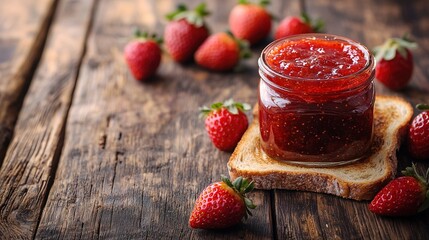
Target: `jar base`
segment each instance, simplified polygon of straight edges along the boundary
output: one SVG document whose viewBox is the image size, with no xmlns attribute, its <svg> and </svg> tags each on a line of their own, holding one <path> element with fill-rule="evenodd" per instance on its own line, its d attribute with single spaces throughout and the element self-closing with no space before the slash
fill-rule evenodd
<svg viewBox="0 0 429 240">
<path fill-rule="evenodd" d="M 280 160 L 276 159 L 276 160 L 287 164 L 304 167 L 333 167 L 346 165 L 350 164 L 355 163 L 366 158 L 368 156 L 365 154 L 363 156 L 349 160 L 344 161 L 328 162 L 310 162 L 296 161 Z"/>
</svg>

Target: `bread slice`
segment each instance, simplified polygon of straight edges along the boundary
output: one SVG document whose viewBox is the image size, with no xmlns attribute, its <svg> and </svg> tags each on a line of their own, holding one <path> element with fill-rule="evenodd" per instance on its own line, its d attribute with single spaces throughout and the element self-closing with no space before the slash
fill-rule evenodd
<svg viewBox="0 0 429 240">
<path fill-rule="evenodd" d="M 254 119 L 229 159 L 228 166 L 229 175 L 234 179 L 240 176 L 253 180 L 257 189 L 282 189 L 307 191 L 331 194 L 346 198 L 358 200 L 370 200 L 389 181 L 394 178 L 397 170 L 397 163 L 396 152 L 399 147 L 413 113 L 413 109 L 409 103 L 399 97 L 387 96 L 376 96 L 374 112 L 374 133 L 370 156 L 360 161 L 346 165 L 333 167 L 307 167 L 291 165 L 271 158 L 260 149 L 260 139 L 259 126 L 256 105 L 254 113 Z"/>
</svg>

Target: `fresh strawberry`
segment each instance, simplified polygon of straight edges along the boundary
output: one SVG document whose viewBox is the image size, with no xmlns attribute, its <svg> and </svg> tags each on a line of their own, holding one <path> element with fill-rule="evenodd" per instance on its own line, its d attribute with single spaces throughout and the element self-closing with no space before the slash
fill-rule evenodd
<svg viewBox="0 0 429 240">
<path fill-rule="evenodd" d="M 233 7 L 230 13 L 229 18 L 229 26 L 231 31 L 236 38 L 246 40 L 252 45 L 256 44 L 262 40 L 267 37 L 270 32 L 271 28 L 271 16 L 264 7 L 269 4 L 269 0 L 260 0 L 259 4 L 250 3 L 246 0 L 239 0 L 239 4 Z"/>
<path fill-rule="evenodd" d="M 210 109 L 205 106 L 201 108 L 201 116 L 206 117 L 205 122 L 205 126 L 210 138 L 215 146 L 219 149 L 225 151 L 230 151 L 234 149 L 248 127 L 248 120 L 244 112 L 250 109 L 250 105 L 234 102 L 232 98 L 222 103 L 220 102 L 212 104 Z"/>
<path fill-rule="evenodd" d="M 178 62 L 185 62 L 191 60 L 194 54 L 197 49 L 209 35 L 209 32 L 203 18 L 209 14 L 204 3 L 202 3 L 190 12 L 185 5 L 179 5 L 176 11 L 167 15 L 167 19 L 171 21 L 166 26 L 164 32 L 165 45 L 166 49 L 174 60 Z"/>
<path fill-rule="evenodd" d="M 279 39 L 285 37 L 298 34 L 313 33 L 322 31 L 324 23 L 320 20 L 313 22 L 307 14 L 303 12 L 300 17 L 292 16 L 287 17 L 282 20 L 278 26 L 275 33 L 275 39 Z"/>
<path fill-rule="evenodd" d="M 408 149 L 410 153 L 414 158 L 422 160 L 425 159 L 429 159 L 429 105 L 418 104 L 417 108 L 424 111 L 417 115 L 413 120 L 409 129 L 408 140 Z"/>
<path fill-rule="evenodd" d="M 375 77 L 384 85 L 392 90 L 399 90 L 403 88 L 407 85 L 411 78 L 413 70 L 413 56 L 409 49 L 413 49 L 417 47 L 416 43 L 412 42 L 405 38 L 393 38 L 387 40 L 383 45 L 379 46 L 374 49 L 376 61 L 377 61 L 376 69 L 376 73 Z"/>
<path fill-rule="evenodd" d="M 245 42 L 239 40 L 227 33 L 222 32 L 209 36 L 197 50 L 194 57 L 197 64 L 210 70 L 217 71 L 226 71 L 231 70 L 238 65 L 240 59 L 248 57 L 249 52 L 248 47 Z"/>
<path fill-rule="evenodd" d="M 135 36 L 136 38 L 127 44 L 124 50 L 125 59 L 132 74 L 136 80 L 142 81 L 146 80 L 156 73 L 160 63 L 161 59 L 161 50 L 159 46 L 161 39 L 157 38 L 156 39 L 156 35 L 148 36 L 148 33 L 141 33 L 140 31 L 136 31 Z"/>
<path fill-rule="evenodd" d="M 374 197 L 369 206 L 369 210 L 378 215 L 393 216 L 407 216 L 415 214 L 429 208 L 429 199 L 428 182 L 429 168 L 424 178 L 417 173 L 414 163 L 412 167 L 407 167 L 402 173 L 406 175 L 395 179 L 390 182 Z"/>
<path fill-rule="evenodd" d="M 222 175 L 222 181 L 220 182 L 213 183 L 204 189 L 197 200 L 190 216 L 189 223 L 190 227 L 194 228 L 209 229 L 227 228 L 237 224 L 244 218 L 246 219 L 251 214 L 250 209 L 257 208 L 250 199 L 246 197 L 246 194 L 253 190 L 254 186 L 253 182 L 250 182 L 246 179 L 239 177 L 232 182 L 226 177 Z"/>
</svg>

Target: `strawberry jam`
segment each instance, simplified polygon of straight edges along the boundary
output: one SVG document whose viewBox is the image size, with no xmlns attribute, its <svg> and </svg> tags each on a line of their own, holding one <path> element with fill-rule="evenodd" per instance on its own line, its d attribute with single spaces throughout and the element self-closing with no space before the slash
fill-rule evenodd
<svg viewBox="0 0 429 240">
<path fill-rule="evenodd" d="M 261 78 L 259 86 L 259 118 L 261 138 L 261 146 L 265 153 L 273 158 L 295 164 L 315 166 L 327 166 L 344 164 L 359 160 L 364 157 L 371 143 L 373 127 L 374 85 L 374 59 L 365 46 L 346 38 L 332 35 L 320 34 L 303 34 L 278 40 L 268 45 L 263 51 L 259 60 L 259 70 Z"/>
</svg>

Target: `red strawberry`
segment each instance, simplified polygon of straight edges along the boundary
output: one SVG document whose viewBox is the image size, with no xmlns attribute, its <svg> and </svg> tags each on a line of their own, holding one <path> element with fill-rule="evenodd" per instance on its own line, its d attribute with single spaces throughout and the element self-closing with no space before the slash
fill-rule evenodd
<svg viewBox="0 0 429 240">
<path fill-rule="evenodd" d="M 197 49 L 209 35 L 209 32 L 204 22 L 204 17 L 210 14 L 203 3 L 196 7 L 193 11 L 188 11 L 185 5 L 179 5 L 177 10 L 166 17 L 171 21 L 166 26 L 164 31 L 165 47 L 173 59 L 178 62 L 185 62 L 191 60 L 194 54 Z"/>
<path fill-rule="evenodd" d="M 408 149 L 410 153 L 414 158 L 423 160 L 424 159 L 429 159 L 429 105 L 424 105 L 420 104 L 416 107 L 421 110 L 427 110 L 422 112 L 414 118 L 409 129 L 408 140 Z"/>
<path fill-rule="evenodd" d="M 388 216 L 407 216 L 415 214 L 424 210 L 429 207 L 428 175 L 429 169 L 426 173 L 425 179 L 417 173 L 414 163 L 412 167 L 407 167 L 405 171 L 401 171 L 405 176 L 397 178 L 388 183 L 373 199 L 369 206 L 369 210 L 376 214 Z"/>
<path fill-rule="evenodd" d="M 376 69 L 376 73 L 375 77 L 384 85 L 392 90 L 399 90 L 403 88 L 407 85 L 411 78 L 413 69 L 413 57 L 410 50 L 417 47 L 416 43 L 410 41 L 405 38 L 393 38 L 386 41 L 383 45 L 379 46 L 374 49 L 375 55 L 377 62 Z"/>
<path fill-rule="evenodd" d="M 215 71 L 226 71 L 231 70 L 238 65 L 240 58 L 242 57 L 244 58 L 248 56 L 248 48 L 245 43 L 238 40 L 229 34 L 222 32 L 209 36 L 204 42 L 198 49 L 195 54 L 195 60 L 197 64 L 208 69 Z"/>
<path fill-rule="evenodd" d="M 190 227 L 195 228 L 210 229 L 225 228 L 230 227 L 240 222 L 242 218 L 247 218 L 251 214 L 250 209 L 257 208 L 245 194 L 253 190 L 254 186 L 253 182 L 250 182 L 246 179 L 239 177 L 232 182 L 226 177 L 222 175 L 222 181 L 220 182 L 213 183 L 204 189 L 197 200 L 190 216 L 189 223 Z"/>
<path fill-rule="evenodd" d="M 229 151 L 233 150 L 248 127 L 248 120 L 243 111 L 248 111 L 251 107 L 247 104 L 237 103 L 230 99 L 222 103 L 220 102 L 212 104 L 210 108 L 204 106 L 201 110 L 201 114 L 206 117 L 205 122 L 205 126 L 210 138 L 215 146 L 219 149 L 225 151 Z"/>
<path fill-rule="evenodd" d="M 324 24 L 321 20 L 317 20 L 314 24 L 310 18 L 307 14 L 303 12 L 300 17 L 290 16 L 283 19 L 278 26 L 275 33 L 275 39 L 278 39 L 292 35 L 310 33 L 318 32 L 322 31 L 323 26 Z"/>
<path fill-rule="evenodd" d="M 154 75 L 158 68 L 161 60 L 161 50 L 159 46 L 161 40 L 156 38 L 156 34 L 149 37 L 147 33 L 141 33 L 140 31 L 136 31 L 135 36 L 137 38 L 127 44 L 124 50 L 125 59 L 131 72 L 136 80 L 143 81 Z"/>
<path fill-rule="evenodd" d="M 263 39 L 267 37 L 270 32 L 271 28 L 271 16 L 264 7 L 269 4 L 269 0 L 261 0 L 259 4 L 254 4 L 250 3 L 246 0 L 239 0 L 239 4 L 234 7 L 231 11 L 229 17 L 229 26 L 231 31 L 235 37 L 249 41 L 250 44 L 253 45 L 257 43 Z"/>
</svg>

